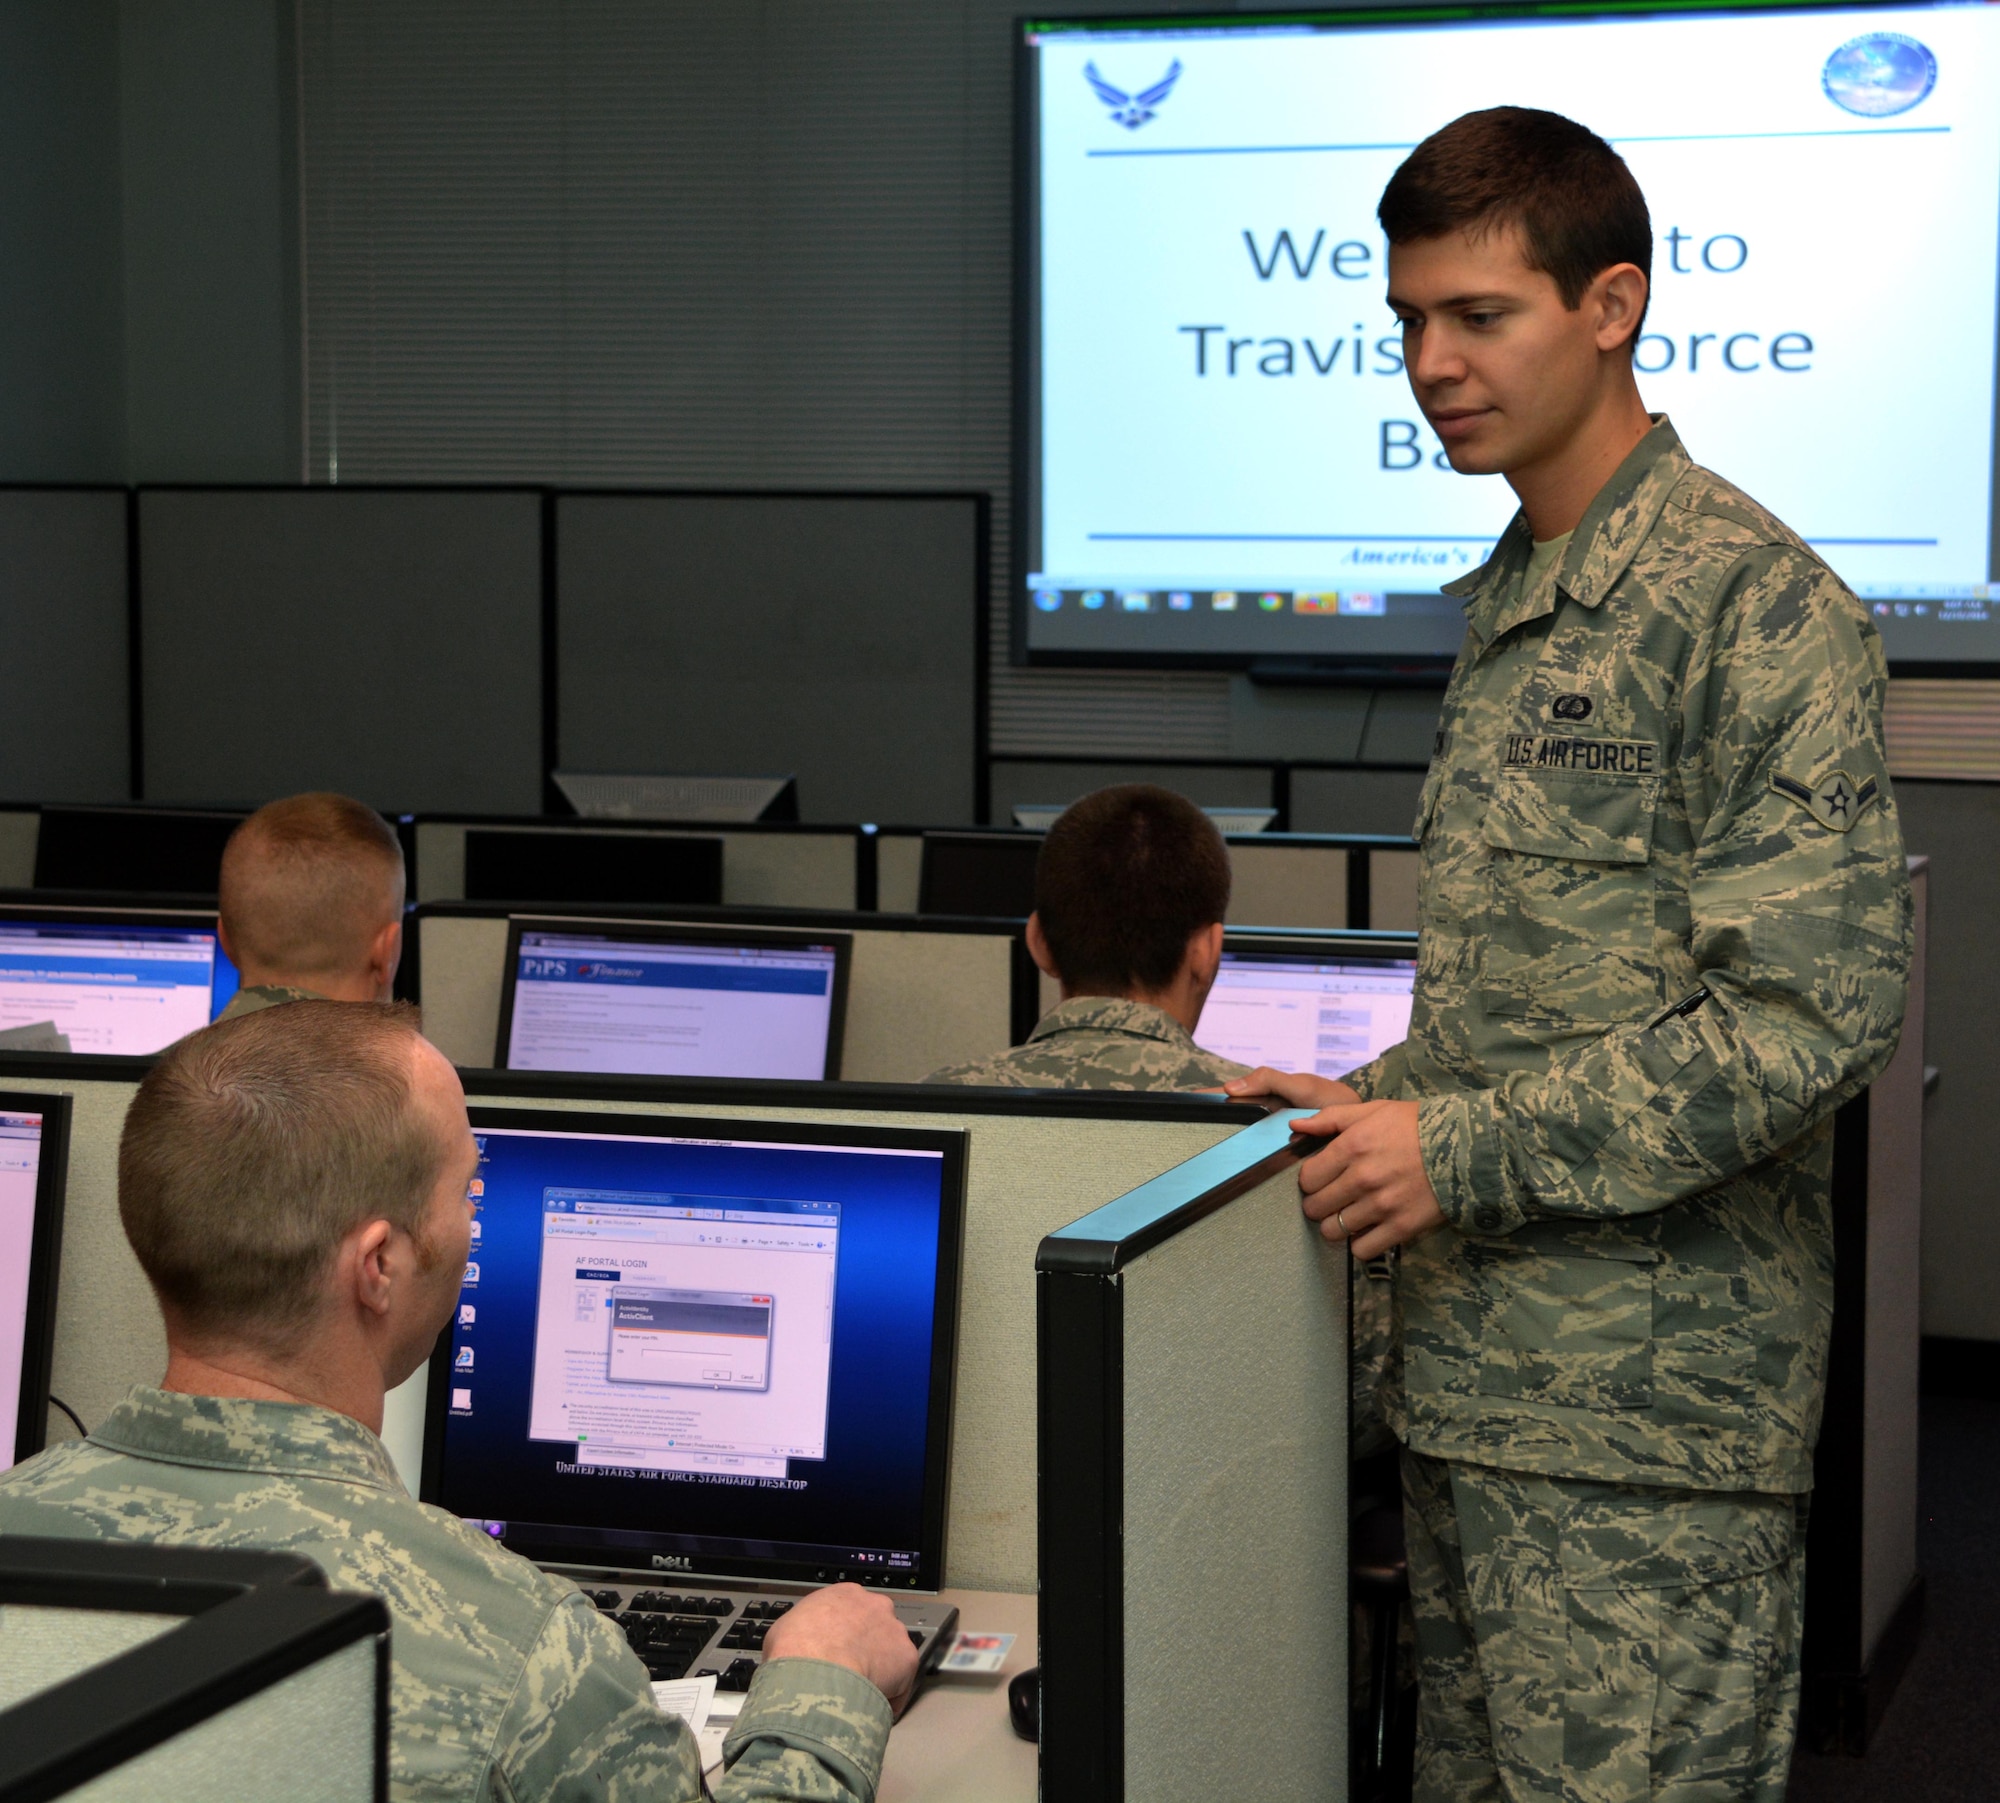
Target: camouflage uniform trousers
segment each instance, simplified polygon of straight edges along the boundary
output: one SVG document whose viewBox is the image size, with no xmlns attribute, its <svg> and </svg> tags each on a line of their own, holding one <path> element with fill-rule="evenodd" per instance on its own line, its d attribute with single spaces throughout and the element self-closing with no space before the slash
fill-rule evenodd
<svg viewBox="0 0 2000 1803">
<path fill-rule="evenodd" d="M 1805 1499 L 1789 1495 L 1702 1492 L 1545 1477 L 1404 1452 L 1405 1523 L 1421 1678 L 1415 1785 L 1416 1803 L 1634 1803 L 1783 1803 L 1798 1712 Z"/>
</svg>

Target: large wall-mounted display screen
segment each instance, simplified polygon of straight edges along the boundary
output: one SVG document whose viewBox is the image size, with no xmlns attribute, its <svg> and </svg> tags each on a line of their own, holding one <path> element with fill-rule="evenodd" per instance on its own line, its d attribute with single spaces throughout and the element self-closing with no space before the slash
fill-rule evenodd
<svg viewBox="0 0 2000 1803">
<path fill-rule="evenodd" d="M 1996 278 L 2000 257 L 2000 6 L 1562 10 L 1358 12 L 1176 22 L 1030 22 L 1022 46 L 1023 223 L 1017 645 L 1035 661 L 1237 663 L 1304 658 L 1417 668 L 1455 654 L 1463 618 L 1439 585 L 1481 563 L 1515 506 L 1504 479 L 1451 472 L 1408 387 L 1374 207 L 1390 174 L 1419 139 L 1469 109 L 1511 103 L 1568 113 L 1612 140 L 1643 185 L 1655 229 L 1653 300 L 1636 356 L 1647 405 L 1670 413 L 1693 455 L 1762 501 L 1812 544 L 1871 607 L 1899 670 L 2000 663 L 2000 573 L 1994 539 Z"/>
</svg>

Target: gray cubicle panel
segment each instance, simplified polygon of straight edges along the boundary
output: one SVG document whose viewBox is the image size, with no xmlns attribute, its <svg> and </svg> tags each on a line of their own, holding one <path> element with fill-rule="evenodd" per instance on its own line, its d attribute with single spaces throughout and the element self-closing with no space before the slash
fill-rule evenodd
<svg viewBox="0 0 2000 1803">
<path fill-rule="evenodd" d="M 559 638 L 559 769 L 644 772 L 796 771 L 802 817 L 817 821 L 970 820 L 974 807 L 987 563 L 985 496 L 961 495 L 563 494 L 554 502 Z"/>
<path fill-rule="evenodd" d="M 0 783 L 15 796 L 111 802 L 130 796 L 131 768 L 128 632 L 129 602 L 127 500 L 123 490 L 25 487 L 0 490 L 0 596 L 6 597 L 7 657 L 0 665 Z"/>
<path fill-rule="evenodd" d="M 1222 1143 L 1264 1118 L 1260 1108 L 1178 1096 L 857 1085 L 561 1077 L 537 1073 L 463 1072 L 469 1103 L 592 1111 L 963 1129 L 970 1139 L 945 1581 L 952 1587 L 1031 1593 L 1036 1582 L 1034 1261 L 1041 1237 L 1085 1210 Z"/>
<path fill-rule="evenodd" d="M 39 809 L 31 806 L 0 807 L 0 891 L 30 889 L 33 884 L 39 829 Z"/>
<path fill-rule="evenodd" d="M 535 491 L 320 488 L 143 489 L 138 496 L 145 795 L 157 800 L 254 803 L 297 791 L 335 788 L 390 810 L 526 811 L 540 806 L 542 785 L 542 497 Z"/>
<path fill-rule="evenodd" d="M 805 910 L 591 908 L 562 910 L 510 908 L 504 904 L 428 903 L 415 916 L 416 982 L 429 1038 L 462 1066 L 486 1066 L 495 1061 L 509 919 L 580 924 L 648 923 L 808 934 L 838 931 L 852 938 L 840 1071 L 851 1082 L 918 1082 L 943 1065 L 989 1057 L 1023 1038 L 1035 1020 L 1034 977 L 1016 923 Z"/>
<path fill-rule="evenodd" d="M 818 826 L 781 823 L 646 825 L 599 820 L 508 816 L 418 816 L 412 824 L 414 840 L 412 899 L 422 903 L 464 900 L 466 831 L 556 835 L 575 832 L 636 834 L 650 837 L 720 839 L 723 845 L 723 905 L 734 907 L 775 907 L 849 911 L 861 905 L 861 830 L 852 826 Z"/>
<path fill-rule="evenodd" d="M 316 1564 L 291 1553 L 13 1535 L 0 1538 L 0 1609 L 6 1617 L 7 1657 L 0 1665 L 0 1798 L 125 1803 L 197 1798 L 229 1803 L 387 1803 L 391 1619 L 380 1597 L 333 1593 Z"/>
<path fill-rule="evenodd" d="M 1347 1445 L 1348 1259 L 1301 1215 L 1289 1109 L 1260 1122 L 1050 1235 L 1037 1252 L 1042 1799 L 1047 1803 L 1209 1803 L 1216 1798 L 1340 1797 L 1346 1795 L 1348 1694 Z M 1217 1673 L 1246 1674 L 1255 1703 L 1240 1708 L 1218 1702 Z"/>
</svg>

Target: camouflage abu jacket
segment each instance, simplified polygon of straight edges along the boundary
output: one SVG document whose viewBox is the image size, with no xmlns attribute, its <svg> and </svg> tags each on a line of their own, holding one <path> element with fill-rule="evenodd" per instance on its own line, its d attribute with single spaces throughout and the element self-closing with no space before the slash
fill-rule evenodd
<svg viewBox="0 0 2000 1803">
<path fill-rule="evenodd" d="M 1404 1355 L 1384 1400 L 1399 1433 L 1417 1451 L 1544 1474 L 1724 1490 L 1802 1491 L 1811 1485 L 1832 1302 L 1831 1113 L 1884 1068 L 1900 1031 L 1912 945 L 1911 900 L 1881 731 L 1885 660 L 1862 606 L 1797 537 L 1740 492 L 1692 462 L 1663 415 L 1597 496 L 1540 592 L 1521 593 L 1531 534 L 1518 515 L 1481 571 L 1450 586 L 1469 614 L 1416 824 L 1422 859 L 1419 970 L 1409 1039 L 1349 1079 L 1364 1096 L 1417 1098 L 1423 1159 L 1450 1228 L 1404 1249 L 1396 1285 Z"/>
<path fill-rule="evenodd" d="M 334 1588 L 379 1595 L 392 1615 L 390 1795 L 401 1803 L 687 1803 L 702 1796 L 699 1754 L 685 1724 L 655 1707 L 645 1671 L 617 1628 L 566 1581 L 548 1575 L 456 1518 L 408 1497 L 379 1439 L 347 1415 L 304 1405 L 198 1397 L 138 1387 L 88 1440 L 60 1445 L 0 1475 L 0 1533 L 295 1551 L 318 1563 Z M 864 1803 L 874 1795 L 891 1716 L 882 1694 L 854 1671 L 797 1658 L 762 1667 L 724 1750 L 731 1769 L 713 1792 L 718 1803 Z"/>
<path fill-rule="evenodd" d="M 932 1074 L 926 1082 L 990 1086 L 1161 1091 L 1216 1088 L 1249 1068 L 1202 1050 L 1177 1020 L 1152 1005 L 1106 996 L 1082 996 L 1059 1003 L 1036 1026 L 1025 1043 L 989 1060 L 946 1067 Z"/>
</svg>

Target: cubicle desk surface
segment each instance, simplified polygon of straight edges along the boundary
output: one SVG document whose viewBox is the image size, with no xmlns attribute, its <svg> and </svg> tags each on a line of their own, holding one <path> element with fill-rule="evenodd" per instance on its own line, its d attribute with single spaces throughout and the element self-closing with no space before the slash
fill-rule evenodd
<svg viewBox="0 0 2000 1803">
<path fill-rule="evenodd" d="M 1038 1781 L 1037 1748 L 1012 1731 L 1007 1695 L 1008 1680 L 1037 1663 L 1038 1609 L 1033 1594 L 947 1589 L 940 1600 L 958 1608 L 961 1631 L 1013 1633 L 1016 1638 L 1001 1672 L 991 1676 L 942 1675 L 927 1681 L 916 1702 L 891 1732 L 877 1803 L 1035 1803 Z"/>
</svg>

